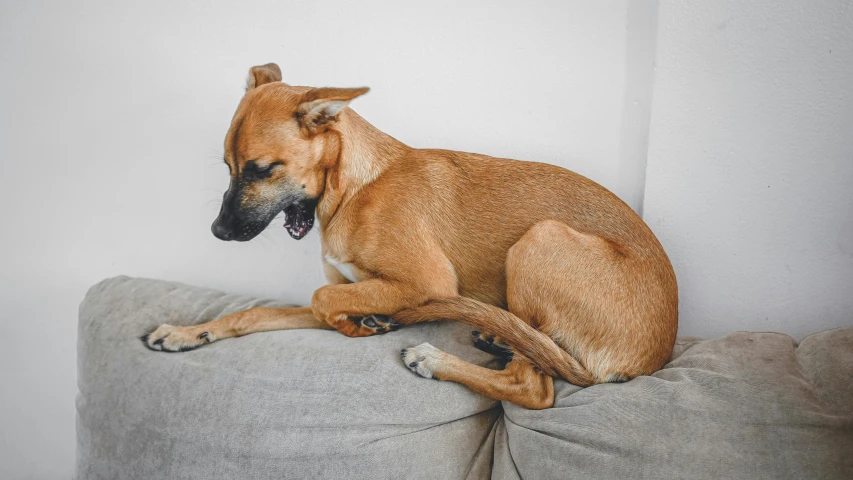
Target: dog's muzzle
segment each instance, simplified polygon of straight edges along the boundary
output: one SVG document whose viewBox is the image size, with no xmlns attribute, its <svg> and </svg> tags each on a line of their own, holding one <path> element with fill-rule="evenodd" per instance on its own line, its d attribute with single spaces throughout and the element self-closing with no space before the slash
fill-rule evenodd
<svg viewBox="0 0 853 480">
<path fill-rule="evenodd" d="M 233 208 L 226 198 L 218 215 L 211 227 L 212 234 L 219 239 L 226 241 L 249 241 L 266 228 L 278 212 L 283 211 L 285 216 L 284 227 L 293 239 L 302 239 L 313 227 L 315 218 L 315 210 L 318 203 L 318 199 L 306 198 L 290 201 L 283 207 L 264 208 L 259 211 L 246 211 L 239 215 L 235 214 Z"/>
<path fill-rule="evenodd" d="M 215 237 L 221 240 L 228 241 L 246 241 L 250 240 L 256 236 L 268 226 L 272 218 L 267 219 L 260 221 L 243 221 L 224 209 L 222 210 L 211 226 L 211 230 Z"/>
</svg>

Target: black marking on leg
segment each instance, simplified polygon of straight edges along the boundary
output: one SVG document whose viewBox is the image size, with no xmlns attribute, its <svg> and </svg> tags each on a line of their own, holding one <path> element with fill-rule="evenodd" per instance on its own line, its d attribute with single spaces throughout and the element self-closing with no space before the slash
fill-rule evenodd
<svg viewBox="0 0 853 480">
<path fill-rule="evenodd" d="M 507 346 L 499 343 L 495 343 L 494 338 L 495 337 L 483 335 L 480 331 L 473 331 L 472 333 L 474 346 L 479 349 L 485 352 L 496 356 L 508 363 L 513 357 L 513 351 Z"/>
</svg>

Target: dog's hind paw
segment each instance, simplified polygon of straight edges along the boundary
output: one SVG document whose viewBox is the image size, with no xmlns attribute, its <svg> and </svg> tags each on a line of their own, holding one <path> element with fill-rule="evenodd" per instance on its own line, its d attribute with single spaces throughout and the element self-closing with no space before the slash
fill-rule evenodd
<svg viewBox="0 0 853 480">
<path fill-rule="evenodd" d="M 437 371 L 441 365 L 441 357 L 445 353 L 428 343 L 419 344 L 421 345 L 401 350 L 401 356 L 403 361 L 407 368 L 425 378 L 436 378 Z"/>
</svg>

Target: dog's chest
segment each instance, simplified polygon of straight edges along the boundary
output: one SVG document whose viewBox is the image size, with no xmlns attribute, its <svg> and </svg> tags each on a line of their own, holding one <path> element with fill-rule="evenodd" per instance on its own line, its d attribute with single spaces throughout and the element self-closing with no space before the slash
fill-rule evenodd
<svg viewBox="0 0 853 480">
<path fill-rule="evenodd" d="M 353 261 L 353 256 L 350 252 L 354 246 L 348 233 L 353 229 L 348 224 L 338 221 L 335 228 L 329 228 L 322 231 L 322 254 L 324 263 L 328 266 L 339 272 L 341 276 L 352 282 L 364 281 L 372 277 L 371 273 L 361 270 Z M 334 278 L 328 277 L 329 281 L 335 282 Z"/>
<path fill-rule="evenodd" d="M 329 254 L 325 254 L 324 258 L 326 262 L 340 272 L 342 276 L 343 276 L 352 282 L 357 282 L 363 277 L 362 273 L 353 263 L 344 262 Z"/>
</svg>

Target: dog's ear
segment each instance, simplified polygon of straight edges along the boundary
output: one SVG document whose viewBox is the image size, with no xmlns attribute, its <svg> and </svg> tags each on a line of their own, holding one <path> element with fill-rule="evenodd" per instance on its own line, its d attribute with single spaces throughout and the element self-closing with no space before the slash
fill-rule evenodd
<svg viewBox="0 0 853 480">
<path fill-rule="evenodd" d="M 302 127 L 312 134 L 325 130 L 328 126 L 336 121 L 338 115 L 349 103 L 353 99 L 368 92 L 370 88 L 364 87 L 360 88 L 314 88 L 303 94 L 295 116 Z"/>
<path fill-rule="evenodd" d="M 278 65 L 274 63 L 267 63 L 269 64 L 251 67 L 248 76 L 246 89 L 247 91 L 260 86 L 264 84 L 281 81 L 282 79 L 281 71 Z"/>
</svg>

